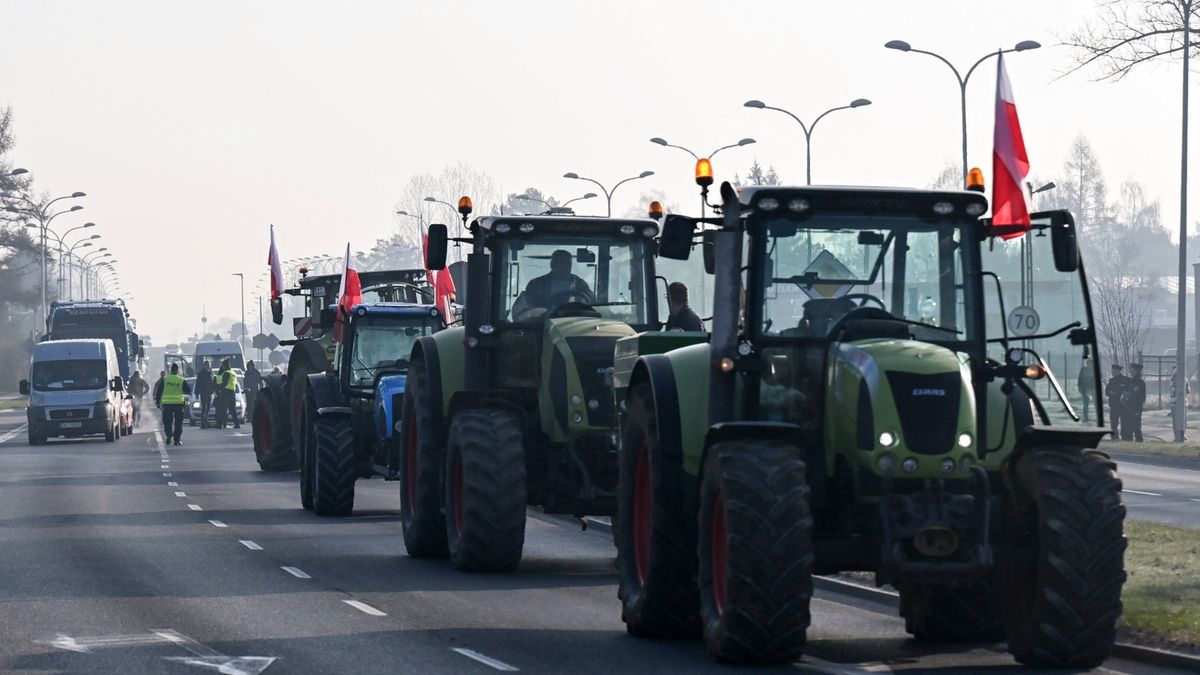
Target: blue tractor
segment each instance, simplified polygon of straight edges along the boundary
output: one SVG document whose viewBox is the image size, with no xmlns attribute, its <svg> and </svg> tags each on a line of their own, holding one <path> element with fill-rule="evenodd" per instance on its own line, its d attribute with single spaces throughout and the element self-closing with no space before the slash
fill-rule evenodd
<svg viewBox="0 0 1200 675">
<path fill-rule="evenodd" d="M 299 439 L 300 491 L 302 506 L 324 516 L 348 515 L 353 509 L 356 479 L 378 476 L 397 481 L 400 469 L 399 446 L 394 437 L 398 411 L 402 409 L 409 355 L 416 340 L 442 329 L 444 321 L 437 309 L 429 305 L 383 302 L 354 305 L 343 328 L 342 342 L 337 343 L 332 368 L 306 375 Z"/>
</svg>

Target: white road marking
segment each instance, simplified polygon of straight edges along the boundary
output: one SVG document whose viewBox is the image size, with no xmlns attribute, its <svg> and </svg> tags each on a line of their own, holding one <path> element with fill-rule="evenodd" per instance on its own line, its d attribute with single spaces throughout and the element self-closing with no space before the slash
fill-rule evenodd
<svg viewBox="0 0 1200 675">
<path fill-rule="evenodd" d="M 24 423 L 0 436 L 0 444 L 8 441 L 25 431 L 27 427 L 27 423 Z"/>
<path fill-rule="evenodd" d="M 172 481 L 168 481 L 166 486 L 173 487 L 177 487 L 179 483 Z"/>
<path fill-rule="evenodd" d="M 171 473 L 163 473 L 162 475 L 165 477 L 171 477 L 174 475 Z"/>
<path fill-rule="evenodd" d="M 218 528 L 224 528 L 229 527 L 224 522 L 217 520 L 211 520 L 210 518 L 209 522 L 214 526 Z"/>
<path fill-rule="evenodd" d="M 177 497 L 186 497 L 186 493 L 181 491 L 175 491 L 174 494 Z"/>
<path fill-rule="evenodd" d="M 1158 497 L 1163 495 L 1157 493 L 1135 490 L 1126 488 L 1121 491 L 1128 493 L 1138 494 L 1140 495 Z"/>
<path fill-rule="evenodd" d="M 252 540 L 239 540 L 239 544 L 240 543 L 250 550 L 259 551 L 263 550 L 263 548 Z"/>
<path fill-rule="evenodd" d="M 344 603 L 362 612 L 372 616 L 386 616 L 386 613 L 365 603 L 355 600 L 343 600 Z"/>
<path fill-rule="evenodd" d="M 168 469 L 170 468 L 169 464 L 162 464 L 160 468 L 163 469 Z"/>
<path fill-rule="evenodd" d="M 199 511 L 204 510 L 199 505 L 195 504 L 187 504 L 188 508 L 194 511 Z"/>
<path fill-rule="evenodd" d="M 1200 499 L 1191 498 L 1188 500 L 1195 502 L 1200 502 Z"/>
<path fill-rule="evenodd" d="M 513 666 L 498 660 L 492 658 L 470 649 L 462 648 L 452 648 L 452 651 L 471 659 L 500 671 L 515 672 L 520 670 Z"/>
<path fill-rule="evenodd" d="M 164 451 L 165 447 L 163 437 L 161 431 L 154 431 L 154 438 L 160 452 Z"/>
<path fill-rule="evenodd" d="M 283 566 L 280 568 L 287 572 L 293 576 L 297 578 L 304 579 L 309 579 L 312 577 L 306 573 L 302 570 L 296 567 L 288 566 Z"/>
<path fill-rule="evenodd" d="M 156 629 L 147 633 L 127 635 L 86 637 L 75 638 L 61 633 L 52 639 L 36 641 L 37 643 L 76 653 L 89 653 L 98 648 L 169 644 L 181 647 L 192 656 L 178 657 L 164 657 L 166 660 L 216 671 L 228 675 L 257 675 L 272 664 L 276 657 L 265 657 L 249 656 L 229 657 L 171 629 Z"/>
</svg>

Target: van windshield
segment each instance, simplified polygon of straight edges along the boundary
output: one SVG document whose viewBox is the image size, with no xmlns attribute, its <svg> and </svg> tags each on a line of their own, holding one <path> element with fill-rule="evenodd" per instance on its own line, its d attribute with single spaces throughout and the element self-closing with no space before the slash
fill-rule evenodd
<svg viewBox="0 0 1200 675">
<path fill-rule="evenodd" d="M 107 386 L 107 364 L 103 359 L 82 360 L 43 361 L 32 364 L 31 381 L 33 389 L 39 391 L 96 390 Z"/>
</svg>

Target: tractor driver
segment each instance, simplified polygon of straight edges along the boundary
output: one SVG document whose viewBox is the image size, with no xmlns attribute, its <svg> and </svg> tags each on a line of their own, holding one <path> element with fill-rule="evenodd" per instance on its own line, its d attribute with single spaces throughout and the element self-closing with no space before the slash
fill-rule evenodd
<svg viewBox="0 0 1200 675">
<path fill-rule="evenodd" d="M 518 321 L 526 321 L 535 319 L 561 305 L 573 301 L 591 304 L 595 300 L 591 290 L 583 279 L 571 273 L 573 257 L 568 250 L 557 249 L 550 255 L 550 273 L 531 279 L 523 292 L 513 305 L 513 316 Z"/>
</svg>

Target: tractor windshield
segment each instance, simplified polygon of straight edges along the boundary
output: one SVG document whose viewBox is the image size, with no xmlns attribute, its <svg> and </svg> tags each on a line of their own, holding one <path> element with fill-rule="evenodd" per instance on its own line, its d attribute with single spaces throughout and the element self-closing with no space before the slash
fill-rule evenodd
<svg viewBox="0 0 1200 675">
<path fill-rule="evenodd" d="M 495 266 L 499 273 L 494 285 L 499 294 L 498 318 L 512 322 L 535 322 L 564 311 L 592 309 L 602 317 L 637 326 L 647 324 L 647 293 L 653 289 L 645 240 L 639 238 L 615 239 L 606 237 L 592 238 L 564 235 L 557 237 L 549 235 L 533 240 L 510 238 L 500 240 L 494 254 L 507 263 Z"/>
<path fill-rule="evenodd" d="M 435 329 L 429 320 L 416 317 L 387 317 L 367 315 L 356 320 L 352 346 L 349 382 L 352 387 L 373 387 L 376 376 L 381 370 L 402 371 L 407 370 L 407 360 L 414 344 L 421 336 L 432 334 Z"/>
<path fill-rule="evenodd" d="M 954 224 L 934 224 L 912 217 L 835 215 L 797 221 L 786 218 L 766 221 L 763 240 L 765 247 L 762 284 L 761 329 L 765 336 L 827 338 L 842 318 L 858 308 L 874 308 L 875 312 L 860 311 L 858 317 L 896 319 L 911 325 L 913 336 L 920 340 L 950 342 L 964 340 L 966 310 L 963 290 L 960 229 Z"/>
</svg>

